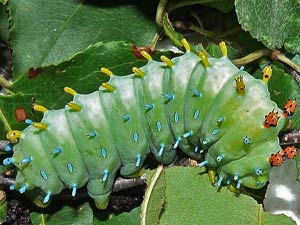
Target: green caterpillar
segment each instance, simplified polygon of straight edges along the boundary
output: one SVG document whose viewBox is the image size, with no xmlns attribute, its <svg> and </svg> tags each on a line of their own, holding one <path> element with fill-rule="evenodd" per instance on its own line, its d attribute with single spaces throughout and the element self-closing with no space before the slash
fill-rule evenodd
<svg viewBox="0 0 300 225">
<path fill-rule="evenodd" d="M 116 174 L 120 169 L 120 175 L 128 177 L 133 176 L 140 170 L 147 155 L 151 152 L 161 164 L 169 164 L 175 160 L 177 147 L 194 159 L 199 160 L 205 154 L 205 159 L 198 166 L 207 165 L 211 172 L 218 174 L 217 186 L 233 184 L 239 189 L 241 185 L 257 189 L 263 187 L 268 180 L 268 172 L 270 168 L 270 155 L 280 149 L 277 136 L 283 125 L 287 116 L 270 99 L 266 83 L 271 74 L 270 67 L 266 68 L 263 80 L 258 80 L 234 66 L 227 57 L 227 49 L 223 41 L 220 45 L 223 56 L 219 59 L 209 58 L 201 51 L 198 55 L 191 51 L 186 39 L 182 40 L 186 53 L 171 60 L 164 56 L 160 57 L 163 62 L 154 61 L 146 51 L 140 52 L 149 62 L 142 68 L 133 68 L 134 73 L 125 77 L 114 76 L 110 70 L 102 68 L 102 72 L 110 76 L 109 82 L 102 84 L 98 91 L 85 95 L 78 94 L 73 89 L 66 87 L 65 91 L 74 96 L 73 101 L 68 103 L 64 109 L 56 110 L 48 110 L 43 106 L 35 104 L 34 109 L 45 113 L 40 123 L 27 120 L 29 126 L 23 131 L 12 130 L 8 132 L 7 137 L 12 142 L 19 142 L 13 146 L 14 155 L 4 160 L 5 165 L 13 163 L 18 169 L 16 184 L 11 188 L 23 193 L 27 190 L 38 190 L 43 192 L 38 197 L 42 204 L 48 204 L 52 195 L 59 194 L 64 188 L 70 188 L 74 197 L 77 189 L 87 184 L 87 190 L 98 208 L 106 208 Z"/>
</svg>

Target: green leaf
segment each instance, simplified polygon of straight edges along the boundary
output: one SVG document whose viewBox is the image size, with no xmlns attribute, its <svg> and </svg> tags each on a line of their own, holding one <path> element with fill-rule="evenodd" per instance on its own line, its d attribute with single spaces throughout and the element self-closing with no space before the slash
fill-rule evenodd
<svg viewBox="0 0 300 225">
<path fill-rule="evenodd" d="M 253 225 L 260 224 L 265 224 L 282 225 L 295 224 L 290 218 L 280 215 L 271 215 L 262 211 L 262 207 L 256 203 L 256 201 L 248 196 L 242 195 L 237 196 L 225 188 L 223 188 L 219 191 L 214 187 L 210 183 L 207 175 L 200 175 L 200 168 L 172 167 L 165 170 L 166 186 L 166 204 L 160 218 L 159 225 L 170 224 L 176 225 L 187 224 L 224 224 L 222 225 L 243 224 Z"/>
<path fill-rule="evenodd" d="M 297 0 L 284 0 L 280 1 L 268 0 L 260 1 L 262 0 L 250 0 L 246 1 L 242 0 L 236 0 L 235 3 L 237 16 L 240 23 L 245 30 L 249 31 L 252 37 L 256 38 L 268 47 L 272 49 L 276 48 L 280 48 L 283 46 L 292 53 L 300 51 L 300 35 L 299 31 L 300 25 L 300 8 Z"/>
<path fill-rule="evenodd" d="M 7 43 L 8 43 L 9 33 L 8 28 L 9 30 L 8 14 L 6 10 L 6 6 L 0 4 L 0 42 Z"/>
<path fill-rule="evenodd" d="M 152 176 L 150 174 L 148 170 L 147 175 L 152 177 L 148 183 L 148 187 L 144 197 L 144 199 L 141 210 L 141 225 L 146 225 L 158 224 L 159 222 L 159 217 L 163 209 L 164 203 L 165 205 L 165 200 L 166 182 L 164 174 L 163 166 L 159 166 L 155 172 Z"/>
<path fill-rule="evenodd" d="M 30 214 L 31 220 L 33 225 L 58 225 L 56 224 L 65 225 L 92 225 L 93 223 L 93 212 L 89 204 L 87 203 L 84 204 L 77 208 L 73 208 L 69 206 L 65 206 L 60 210 L 53 214 L 46 214 L 34 212 Z"/>
<path fill-rule="evenodd" d="M 125 41 L 141 45 L 149 45 L 155 33 L 156 29 L 155 23 L 148 18 L 137 6 L 131 4 L 115 5 L 111 5 L 100 3 L 98 7 L 74 0 L 67 0 L 63 1 L 57 0 L 52 1 L 30 0 L 11 0 L 8 4 L 12 19 L 13 29 L 10 36 L 13 55 L 14 72 L 15 76 L 19 76 L 32 67 L 38 67 L 56 64 L 68 59 L 77 52 L 84 49 L 90 45 L 100 41 L 104 42 L 113 41 Z"/>
<path fill-rule="evenodd" d="M 13 84 L 12 89 L 16 94 L 8 96 L 0 96 L 0 136 L 4 136 L 5 132 L 11 129 L 18 129 L 22 130 L 25 126 L 25 122 L 18 122 L 15 117 L 15 110 L 19 108 L 24 108 L 29 118 L 35 121 L 39 121 L 41 115 L 37 113 L 34 115 L 31 111 L 32 98 L 36 98 L 36 103 L 40 104 L 50 109 L 58 109 L 64 107 L 65 104 L 72 99 L 72 96 L 64 93 L 63 88 L 68 86 L 74 89 L 79 93 L 90 93 L 97 90 L 101 83 L 108 80 L 108 77 L 99 71 L 99 67 L 106 67 L 113 71 L 115 75 L 124 75 L 131 74 L 131 68 L 135 66 L 139 67 L 147 61 L 137 59 L 133 54 L 131 49 L 132 45 L 121 42 L 112 42 L 108 43 L 98 43 L 89 47 L 85 50 L 77 54 L 71 59 L 56 66 L 51 66 L 40 68 L 41 73 L 29 80 L 28 73 L 23 73 Z"/>
<path fill-rule="evenodd" d="M 125 212 L 117 215 L 110 215 L 109 218 L 104 219 L 100 219 L 96 217 L 95 216 L 94 225 L 132 225 L 136 225 L 140 223 L 140 208 L 135 208 L 129 212 Z"/>
</svg>

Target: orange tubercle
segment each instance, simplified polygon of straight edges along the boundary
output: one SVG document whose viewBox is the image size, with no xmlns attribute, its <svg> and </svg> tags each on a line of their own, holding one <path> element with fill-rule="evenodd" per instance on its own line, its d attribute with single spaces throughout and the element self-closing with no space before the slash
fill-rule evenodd
<svg viewBox="0 0 300 225">
<path fill-rule="evenodd" d="M 280 117 L 279 115 L 278 117 L 278 112 L 274 112 L 274 108 L 268 115 L 265 115 L 264 127 L 266 128 L 275 127 L 277 126 L 278 121 Z"/>
</svg>

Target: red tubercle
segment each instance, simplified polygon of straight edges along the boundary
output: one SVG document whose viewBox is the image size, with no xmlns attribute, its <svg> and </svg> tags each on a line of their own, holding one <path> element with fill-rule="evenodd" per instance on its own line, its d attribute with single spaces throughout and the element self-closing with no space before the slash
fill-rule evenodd
<svg viewBox="0 0 300 225">
<path fill-rule="evenodd" d="M 280 117 L 278 114 L 278 112 L 274 112 L 274 108 L 268 115 L 265 115 L 264 127 L 266 128 L 275 127 L 277 126 L 278 122 L 278 121 Z"/>
<path fill-rule="evenodd" d="M 297 155 L 297 150 L 295 146 L 289 146 L 284 149 L 279 152 L 283 155 L 283 158 L 291 159 Z"/>
<path fill-rule="evenodd" d="M 277 166 L 281 165 L 284 161 L 283 155 L 279 152 L 271 154 L 270 158 L 269 159 L 271 166 Z"/>
<path fill-rule="evenodd" d="M 296 103 L 296 99 L 292 100 L 289 99 L 286 103 L 283 110 L 283 114 L 282 112 L 284 118 L 290 118 L 294 115 L 297 105 Z"/>
<path fill-rule="evenodd" d="M 42 69 L 40 68 L 35 68 L 31 67 L 28 71 L 28 75 L 29 79 L 32 79 L 36 77 L 42 73 Z"/>
<path fill-rule="evenodd" d="M 149 55 L 152 55 L 156 52 L 153 50 L 150 49 L 152 48 L 145 46 L 139 47 L 135 45 L 133 45 L 132 48 L 132 52 L 136 58 L 140 59 L 144 59 L 144 55 L 143 57 L 140 52 L 142 51 L 146 51 Z"/>
<path fill-rule="evenodd" d="M 281 165 L 284 161 L 286 159 L 293 159 L 297 154 L 297 148 L 294 146 L 289 146 L 285 148 L 276 153 L 271 154 L 271 156 L 269 158 L 270 163 L 272 167 Z"/>
<path fill-rule="evenodd" d="M 27 114 L 25 109 L 21 107 L 20 107 L 16 109 L 15 110 L 15 117 L 18 122 L 22 122 L 26 120 L 27 118 Z"/>
</svg>

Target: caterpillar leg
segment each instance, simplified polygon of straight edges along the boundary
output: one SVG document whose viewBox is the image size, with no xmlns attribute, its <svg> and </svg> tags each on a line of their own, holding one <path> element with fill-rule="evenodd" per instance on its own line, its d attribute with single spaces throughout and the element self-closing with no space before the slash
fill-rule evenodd
<svg viewBox="0 0 300 225">
<path fill-rule="evenodd" d="M 115 175 L 107 175 L 104 173 L 102 178 L 100 179 L 90 180 L 87 185 L 87 188 L 89 196 L 94 199 L 95 204 L 98 209 L 103 209 L 107 208 L 107 204 L 108 205 L 111 192 L 113 186 L 114 178 L 115 180 Z"/>
</svg>

